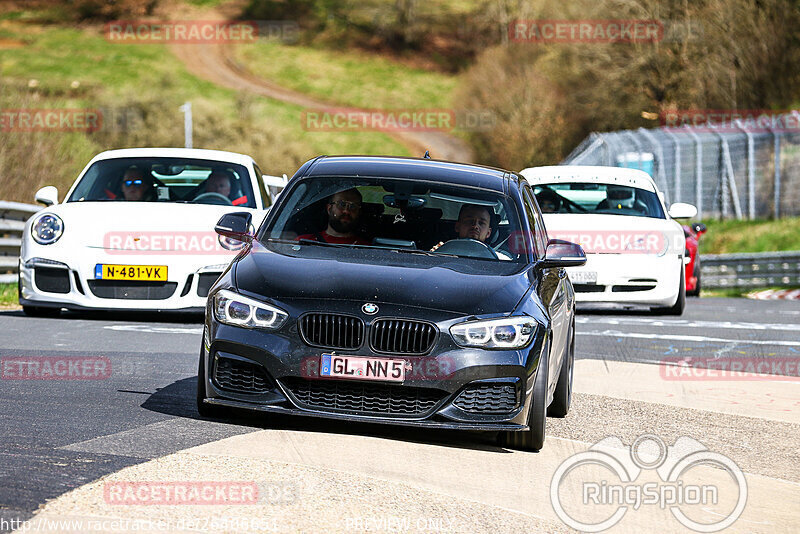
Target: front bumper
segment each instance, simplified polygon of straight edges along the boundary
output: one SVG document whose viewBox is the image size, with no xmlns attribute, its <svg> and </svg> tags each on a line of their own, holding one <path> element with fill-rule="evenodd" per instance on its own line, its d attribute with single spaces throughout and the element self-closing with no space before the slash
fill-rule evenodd
<svg viewBox="0 0 800 534">
<path fill-rule="evenodd" d="M 72 310 L 118 310 L 156 311 L 166 310 L 196 312 L 204 310 L 209 289 L 230 263 L 231 256 L 209 257 L 196 257 L 154 256 L 127 258 L 106 254 L 102 249 L 85 249 L 82 255 L 47 257 L 39 251 L 39 255 L 29 254 L 20 258 L 19 275 L 20 303 L 25 306 L 64 308 Z M 95 267 L 99 264 L 110 264 L 163 265 L 168 266 L 168 278 L 166 282 L 113 281 L 95 280 Z"/>
<path fill-rule="evenodd" d="M 577 303 L 609 303 L 665 307 L 674 305 L 678 298 L 680 279 L 684 270 L 683 257 L 676 254 L 667 254 L 660 256 L 649 254 L 587 254 L 587 261 L 584 266 L 566 269 L 574 285 Z M 596 273 L 596 283 L 583 283 L 579 275 L 586 272 Z"/>
<path fill-rule="evenodd" d="M 298 332 L 298 323 L 287 324 L 279 332 L 270 333 L 220 324 L 207 313 L 203 345 L 200 356 L 203 360 L 204 403 L 266 412 L 375 423 L 386 423 L 419 427 L 489 431 L 526 430 L 534 382 L 545 336 L 540 332 L 525 350 L 493 351 L 459 348 L 446 333 L 455 320 L 436 321 L 439 332 L 433 348 L 426 355 L 377 354 L 367 344 L 354 351 L 335 351 L 339 355 L 367 356 L 405 360 L 408 364 L 406 381 L 399 383 L 321 378 L 317 372 L 321 355 L 332 351 L 305 344 Z M 243 372 L 231 381 L 231 365 L 253 370 L 251 376 Z M 248 391 L 240 386 L 244 383 L 261 384 L 259 391 Z M 499 399 L 498 392 L 502 392 L 507 402 L 499 404 L 481 398 Z M 403 409 L 386 408 L 394 403 Z M 475 402 L 465 403 L 464 398 L 469 398 Z"/>
</svg>

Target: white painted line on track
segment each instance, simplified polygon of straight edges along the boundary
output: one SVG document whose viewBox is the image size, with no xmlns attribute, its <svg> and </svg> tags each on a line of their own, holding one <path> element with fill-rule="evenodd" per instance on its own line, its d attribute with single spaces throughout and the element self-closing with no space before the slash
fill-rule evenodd
<svg viewBox="0 0 800 534">
<path fill-rule="evenodd" d="M 640 325 L 649 326 L 675 328 L 697 328 L 710 329 L 714 328 L 744 330 L 775 330 L 800 331 L 800 325 L 796 324 L 776 323 L 764 323 L 742 322 L 686 320 L 676 319 L 671 320 L 667 319 L 623 318 L 599 317 L 576 317 L 577 324 L 603 324 L 636 326 Z"/>
<path fill-rule="evenodd" d="M 195 335 L 202 334 L 204 328 L 200 327 L 161 327 L 145 325 L 138 325 L 122 324 L 120 325 L 114 325 L 104 326 L 104 329 L 119 331 L 135 332 L 140 333 L 152 333 L 175 334 L 190 334 Z"/>
<path fill-rule="evenodd" d="M 632 338 L 653 340 L 654 339 L 697 342 L 719 342 L 732 343 L 744 345 L 792 346 L 800 346 L 800 341 L 770 340 L 750 340 L 708 337 L 702 336 L 680 335 L 641 333 L 631 333 L 614 330 L 596 331 L 589 331 L 589 332 L 577 330 L 575 335 L 626 338 Z"/>
</svg>

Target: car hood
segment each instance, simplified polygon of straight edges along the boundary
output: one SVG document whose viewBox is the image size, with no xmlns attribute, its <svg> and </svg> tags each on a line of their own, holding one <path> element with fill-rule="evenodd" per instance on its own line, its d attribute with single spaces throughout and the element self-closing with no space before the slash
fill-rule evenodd
<svg viewBox="0 0 800 534">
<path fill-rule="evenodd" d="M 236 263 L 236 284 L 240 291 L 277 300 L 311 299 L 316 301 L 333 300 L 346 300 L 389 304 L 439 310 L 465 316 L 511 312 L 526 293 L 531 283 L 525 270 L 515 274 L 495 275 L 459 272 L 448 267 L 434 264 L 413 267 L 367 262 L 343 261 L 334 258 L 298 257 L 267 249 L 257 244 Z"/>
<path fill-rule="evenodd" d="M 684 233 L 680 225 L 675 220 L 607 214 L 578 214 L 543 214 L 549 239 L 562 239 L 580 244 L 587 254 L 598 253 L 625 253 L 650 252 L 662 255 L 666 252 L 684 252 Z"/>
<path fill-rule="evenodd" d="M 182 236 L 188 239 L 217 238 L 213 228 L 223 214 L 238 211 L 248 211 L 253 213 L 253 224 L 257 227 L 264 213 L 252 209 L 227 206 L 173 203 L 83 202 L 74 202 L 49 207 L 37 213 L 54 213 L 64 220 L 64 233 L 58 245 L 123 250 L 131 248 L 133 240 L 150 237 L 163 237 L 159 242 L 160 250 L 169 251 L 181 244 L 174 236 Z M 162 239 L 170 235 L 173 239 Z"/>
</svg>

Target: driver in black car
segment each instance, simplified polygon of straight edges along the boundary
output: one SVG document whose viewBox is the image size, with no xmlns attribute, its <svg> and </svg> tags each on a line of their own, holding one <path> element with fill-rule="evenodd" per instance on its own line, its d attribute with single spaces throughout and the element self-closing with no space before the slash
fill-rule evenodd
<svg viewBox="0 0 800 534">
<path fill-rule="evenodd" d="M 473 239 L 485 243 L 492 234 L 493 228 L 493 215 L 489 207 L 475 204 L 463 204 L 460 210 L 458 219 L 454 226 L 459 239 Z M 502 251 L 494 250 L 500 260 L 507 260 L 512 259 Z M 430 249 L 434 252 L 445 243 L 440 242 Z"/>
</svg>

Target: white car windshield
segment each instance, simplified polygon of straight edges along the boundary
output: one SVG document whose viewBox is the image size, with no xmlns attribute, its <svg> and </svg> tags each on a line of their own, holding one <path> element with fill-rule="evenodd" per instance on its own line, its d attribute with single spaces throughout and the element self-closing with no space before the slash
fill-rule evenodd
<svg viewBox="0 0 800 534">
<path fill-rule="evenodd" d="M 227 162 L 181 158 L 154 157 L 150 158 L 123 158 L 103 160 L 94 163 L 84 175 L 67 202 L 106 201 L 162 202 L 230 205 L 255 208 L 256 204 L 248 171 L 244 166 Z"/>
<path fill-rule="evenodd" d="M 578 213 L 609 214 L 627 216 L 634 216 L 664 219 L 665 215 L 662 206 L 656 193 L 636 187 L 612 184 L 585 183 L 576 182 L 570 183 L 539 184 L 534 189 L 537 200 L 543 213 Z"/>
</svg>

